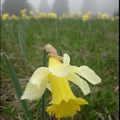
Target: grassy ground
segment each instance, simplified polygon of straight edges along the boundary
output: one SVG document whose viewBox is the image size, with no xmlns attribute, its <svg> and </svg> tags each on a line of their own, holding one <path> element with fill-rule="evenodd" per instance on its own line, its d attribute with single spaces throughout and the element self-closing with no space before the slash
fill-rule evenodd
<svg viewBox="0 0 120 120">
<path fill-rule="evenodd" d="M 50 43 L 57 48 L 61 47 L 63 53 L 68 53 L 71 58 L 71 64 L 78 66 L 86 65 L 95 70 L 97 74 L 101 77 L 102 83 L 96 86 L 90 85 L 91 90 L 91 94 L 87 96 L 83 96 L 82 92 L 76 86 L 72 85 L 74 93 L 78 96 L 82 96 L 82 97 L 87 99 L 90 105 L 83 106 L 81 111 L 72 119 L 75 120 L 118 120 L 118 36 L 118 21 L 106 21 L 96 20 L 87 22 L 83 22 L 77 19 L 53 20 L 55 19 L 43 19 L 37 20 L 33 20 L 5 21 L 1 21 L 1 52 L 5 51 L 8 55 L 14 66 L 20 81 L 23 88 L 24 89 L 27 82 L 35 69 L 43 65 L 43 48 L 45 44 Z M 9 76 L 7 67 L 3 58 L 1 56 L 1 93 L 0 91 L 1 97 L 1 120 L 15 120 L 24 118 L 21 110 L 15 95 Z M 31 102 L 27 101 L 29 103 L 30 109 L 33 115 L 35 120 L 40 120 L 40 111 L 39 113 L 40 106 L 38 101 Z M 46 107 L 50 99 L 50 94 L 48 90 L 45 93 L 46 103 Z M 44 120 L 50 119 L 46 112 L 46 119 Z"/>
</svg>

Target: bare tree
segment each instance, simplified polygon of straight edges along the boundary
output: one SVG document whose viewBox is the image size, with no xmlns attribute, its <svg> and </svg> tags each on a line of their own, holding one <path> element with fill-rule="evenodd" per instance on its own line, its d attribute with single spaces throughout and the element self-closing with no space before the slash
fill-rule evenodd
<svg viewBox="0 0 120 120">
<path fill-rule="evenodd" d="M 117 11 L 118 7 L 119 9 L 119 0 L 84 0 L 82 8 L 82 11 L 85 12 L 90 11 L 94 14 L 96 14 L 98 12 L 105 12 L 109 14 L 109 15 L 113 15 L 114 12 Z"/>
<path fill-rule="evenodd" d="M 1 17 L 2 8 L 2 4 L 0 2 L 0 15 Z"/>
<path fill-rule="evenodd" d="M 50 12 L 51 10 L 51 9 L 48 3 L 48 0 L 42 0 L 40 4 L 39 9 L 41 12 Z"/>
<path fill-rule="evenodd" d="M 63 12 L 67 14 L 69 13 L 69 4 L 68 0 L 55 0 L 52 11 L 58 13 L 56 14 L 61 15 Z"/>
<path fill-rule="evenodd" d="M 119 16 L 119 9 L 115 11 L 113 15 L 115 16 Z"/>
<path fill-rule="evenodd" d="M 2 11 L 3 13 L 7 13 L 12 14 L 20 15 L 20 10 L 25 8 L 25 10 L 26 8 L 28 12 L 30 10 L 30 6 L 29 5 L 26 1 L 27 0 L 5 0 L 5 1 L 2 8 L 3 8 Z"/>
<path fill-rule="evenodd" d="M 82 8 L 82 11 L 85 12 L 92 11 L 90 12 L 95 13 L 96 11 L 96 5 L 95 7 L 96 3 L 96 0 L 84 0 Z"/>
</svg>

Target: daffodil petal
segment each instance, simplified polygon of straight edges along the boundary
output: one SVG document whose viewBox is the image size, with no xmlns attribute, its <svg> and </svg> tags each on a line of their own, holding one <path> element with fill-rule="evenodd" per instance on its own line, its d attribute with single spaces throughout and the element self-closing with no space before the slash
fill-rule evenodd
<svg viewBox="0 0 120 120">
<path fill-rule="evenodd" d="M 88 67 L 84 65 L 80 67 L 70 66 L 70 68 L 72 71 L 73 72 L 77 73 L 78 74 L 82 77 L 84 78 L 92 84 L 95 85 L 101 82 L 101 78 L 91 69 Z"/>
<path fill-rule="evenodd" d="M 52 91 L 50 84 L 51 83 L 48 83 L 47 88 L 51 93 Z"/>
<path fill-rule="evenodd" d="M 48 83 L 48 79 L 46 79 L 45 81 L 44 79 L 44 83 L 43 81 L 40 87 L 36 86 L 38 85 L 33 84 L 30 82 L 28 82 L 27 87 L 26 85 L 25 92 L 24 90 L 22 97 L 21 95 L 21 99 L 35 100 L 36 99 L 41 98 L 41 97 L 43 94 L 46 88 Z"/>
<path fill-rule="evenodd" d="M 70 64 L 70 58 L 68 54 L 64 54 L 63 57 L 63 64 L 68 65 Z"/>
<path fill-rule="evenodd" d="M 49 73 L 49 71 L 47 67 L 41 67 L 39 68 L 35 71 L 30 79 L 30 81 L 31 83 L 39 86 L 44 79 L 46 78 Z"/>
<path fill-rule="evenodd" d="M 64 77 L 68 75 L 69 73 L 69 72 L 66 66 L 62 66 L 60 69 L 56 69 L 55 71 L 55 69 L 51 69 L 50 67 L 49 71 L 54 75 L 60 77 Z"/>
<path fill-rule="evenodd" d="M 57 118 L 67 117 L 71 116 L 71 117 L 75 115 L 77 111 L 80 111 L 80 105 L 88 104 L 87 103 L 87 101 L 81 98 L 79 98 L 75 97 L 71 89 L 68 79 L 68 77 L 63 78 L 57 77 L 51 74 L 49 74 L 50 83 L 52 90 L 52 101 L 49 103 L 51 104 L 48 108 L 47 106 L 47 111 L 49 115 L 53 116 L 53 115 Z"/>
<path fill-rule="evenodd" d="M 59 77 L 64 77 L 68 75 L 69 74 L 69 70 L 68 66 L 65 65 L 57 59 L 53 57 L 50 57 L 49 60 L 49 70 L 51 73 L 52 74 Z"/>
<path fill-rule="evenodd" d="M 69 80 L 79 87 L 82 91 L 84 94 L 84 95 L 88 95 L 90 93 L 90 89 L 88 83 L 84 80 L 74 73 L 69 75 Z"/>
</svg>

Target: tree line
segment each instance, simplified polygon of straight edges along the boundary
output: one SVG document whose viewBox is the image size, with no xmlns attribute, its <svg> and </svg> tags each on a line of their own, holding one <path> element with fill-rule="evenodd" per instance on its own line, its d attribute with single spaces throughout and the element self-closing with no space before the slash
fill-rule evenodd
<svg viewBox="0 0 120 120">
<path fill-rule="evenodd" d="M 20 10 L 25 8 L 28 12 L 31 10 L 32 10 L 32 6 L 25 0 L 5 0 L 5 1 L 2 7 L 2 13 L 7 13 L 11 14 L 20 15 Z M 39 10 L 42 12 L 55 12 L 59 15 L 61 15 L 63 12 L 67 14 L 69 13 L 69 5 L 68 0 L 55 0 L 55 1 L 52 8 L 51 9 L 48 3 L 48 0 L 42 0 L 39 6 Z"/>
<path fill-rule="evenodd" d="M 49 12 L 54 12 L 58 14 L 58 15 L 62 15 L 64 13 L 69 14 L 69 1 L 67 0 L 55 0 L 53 5 L 52 8 L 49 6 L 48 0 L 41 0 L 39 7 L 39 10 L 42 12 L 48 13 Z M 5 0 L 3 5 L 2 8 L 2 13 L 8 13 L 12 15 L 12 14 L 19 15 L 20 15 L 20 10 L 26 8 L 27 12 L 27 14 L 32 10 L 32 6 L 26 1 L 28 0 Z M 86 12 L 90 10 L 93 13 L 95 13 L 97 8 L 96 9 L 95 2 L 94 0 L 85 0 L 82 6 L 83 9 L 81 10 L 85 12 L 86 10 Z M 114 10 L 114 15 L 117 16 L 115 15 L 119 15 L 119 8 L 117 11 L 117 8 L 115 12 Z M 0 13 L 1 11 L 1 5 L 0 7 Z"/>
</svg>

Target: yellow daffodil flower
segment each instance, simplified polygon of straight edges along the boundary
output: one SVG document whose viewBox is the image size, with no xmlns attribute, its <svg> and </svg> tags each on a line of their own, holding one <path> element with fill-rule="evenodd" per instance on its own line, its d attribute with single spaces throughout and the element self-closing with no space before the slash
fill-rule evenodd
<svg viewBox="0 0 120 120">
<path fill-rule="evenodd" d="M 111 19 L 112 21 L 117 20 L 119 20 L 119 16 L 112 16 Z"/>
<path fill-rule="evenodd" d="M 13 14 L 14 15 L 12 15 L 8 18 L 11 20 L 19 20 L 19 17 Z"/>
<path fill-rule="evenodd" d="M 110 18 L 110 17 L 107 13 L 103 13 L 99 12 L 97 14 L 98 19 L 105 20 L 109 20 Z"/>
<path fill-rule="evenodd" d="M 62 57 L 58 55 L 56 50 L 50 45 L 47 45 L 46 48 L 46 52 L 50 53 L 49 54 L 49 58 L 48 67 L 39 67 L 33 74 L 29 81 L 21 98 L 22 99 L 24 99 L 33 100 L 41 97 L 47 88 L 52 92 L 52 101 L 50 102 L 50 106 L 48 106 L 46 111 L 47 111 L 50 116 L 55 115 L 57 119 L 58 118 L 67 117 L 71 116 L 71 117 L 75 115 L 77 111 L 80 111 L 80 106 L 83 105 L 88 104 L 88 103 L 85 99 L 78 97 L 80 98 L 75 97 L 71 89 L 69 82 L 70 81 L 77 85 L 83 92 L 86 95 L 90 93 L 90 89 L 87 82 L 82 78 L 84 78 L 88 81 L 94 85 L 100 83 L 101 81 L 100 77 L 97 76 L 95 72 L 88 67 L 87 66 L 83 66 L 79 67 L 73 66 L 70 65 L 70 57 L 66 54 L 62 55 L 64 56 Z"/>
<path fill-rule="evenodd" d="M 104 12 L 101 16 L 101 19 L 104 20 L 109 20 L 109 15 L 105 13 Z"/>
<path fill-rule="evenodd" d="M 75 17 L 75 15 L 73 11 L 71 13 L 70 11 L 70 16 L 71 18 Z"/>
<path fill-rule="evenodd" d="M 27 10 L 25 9 L 21 9 L 20 13 L 21 11 L 21 16 L 24 18 L 26 18 L 26 14 Z"/>
<path fill-rule="evenodd" d="M 81 16 L 81 12 L 78 12 L 77 17 L 80 18 Z"/>
<path fill-rule="evenodd" d="M 65 19 L 66 17 L 67 19 L 67 16 L 65 12 L 63 12 L 61 18 Z"/>
<path fill-rule="evenodd" d="M 90 20 L 91 18 L 91 12 L 90 11 L 82 15 L 82 19 L 84 22 Z"/>
<path fill-rule="evenodd" d="M 21 9 L 20 13 L 21 11 L 21 14 L 26 14 L 27 10 L 25 9 Z"/>
<path fill-rule="evenodd" d="M 9 18 L 9 14 L 8 13 L 4 13 L 2 16 L 2 20 L 8 20 Z"/>
<path fill-rule="evenodd" d="M 28 13 L 32 16 L 34 16 L 34 12 L 32 11 L 31 11 Z"/>
<path fill-rule="evenodd" d="M 47 18 L 47 13 L 43 12 L 42 12 L 39 14 L 40 18 Z"/>
<path fill-rule="evenodd" d="M 57 14 L 53 12 L 49 13 L 48 14 L 48 18 L 58 19 L 57 18 Z"/>
</svg>

